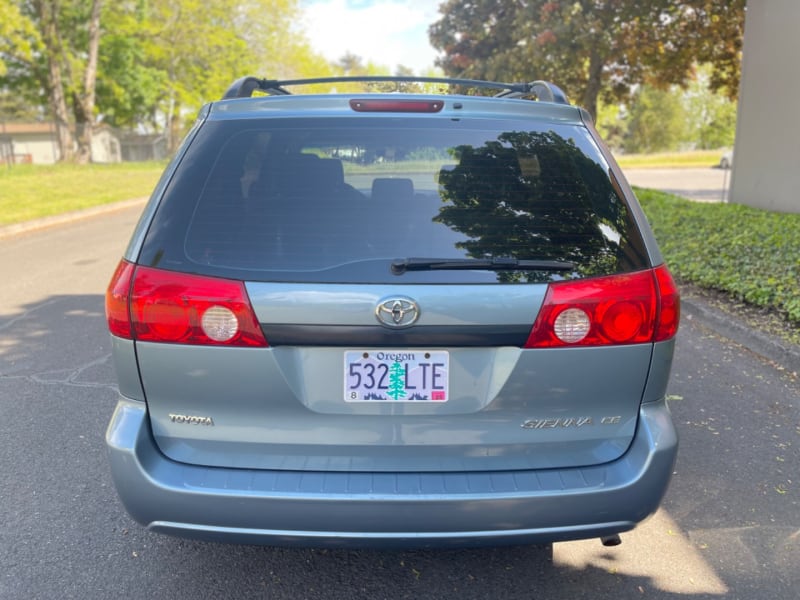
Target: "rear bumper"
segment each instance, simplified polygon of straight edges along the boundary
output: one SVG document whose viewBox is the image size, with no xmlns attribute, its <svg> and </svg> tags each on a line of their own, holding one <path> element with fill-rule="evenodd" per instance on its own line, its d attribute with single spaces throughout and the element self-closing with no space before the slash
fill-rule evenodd
<svg viewBox="0 0 800 600">
<path fill-rule="evenodd" d="M 174 462 L 161 454 L 152 439 L 144 403 L 120 399 L 106 434 L 113 477 L 120 497 L 133 518 L 154 531 L 207 540 L 275 545 L 406 547 L 488 545 L 540 543 L 605 536 L 628 530 L 655 512 L 668 486 L 677 452 L 677 436 L 665 401 L 643 404 L 635 437 L 627 453 L 617 460 L 600 466 L 554 470 L 456 473 L 365 473 L 270 471 L 202 467 Z"/>
</svg>

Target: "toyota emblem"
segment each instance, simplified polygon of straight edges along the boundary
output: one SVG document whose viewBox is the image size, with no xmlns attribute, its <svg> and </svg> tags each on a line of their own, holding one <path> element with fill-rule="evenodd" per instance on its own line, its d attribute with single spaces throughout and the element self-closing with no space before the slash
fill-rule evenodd
<svg viewBox="0 0 800 600">
<path fill-rule="evenodd" d="M 377 305 L 375 313 L 378 320 L 382 325 L 392 328 L 402 328 L 411 326 L 417 321 L 420 312 L 416 302 L 406 297 L 394 297 L 382 301 Z"/>
</svg>

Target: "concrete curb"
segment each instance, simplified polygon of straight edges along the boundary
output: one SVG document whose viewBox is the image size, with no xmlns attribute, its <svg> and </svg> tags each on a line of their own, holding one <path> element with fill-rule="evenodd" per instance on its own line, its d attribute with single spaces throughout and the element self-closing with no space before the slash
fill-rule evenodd
<svg viewBox="0 0 800 600">
<path fill-rule="evenodd" d="M 681 298 L 681 307 L 684 318 L 694 318 L 720 335 L 746 348 L 752 352 L 772 362 L 780 365 L 790 372 L 800 373 L 800 347 L 758 330 L 737 320 L 731 315 L 707 304 L 697 297 Z"/>
<path fill-rule="evenodd" d="M 63 224 L 74 222 L 82 219 L 109 213 L 139 205 L 144 205 L 148 198 L 144 197 L 124 201 L 107 204 L 90 208 L 23 222 L 0 227 L 0 240 L 21 234 Z"/>
</svg>

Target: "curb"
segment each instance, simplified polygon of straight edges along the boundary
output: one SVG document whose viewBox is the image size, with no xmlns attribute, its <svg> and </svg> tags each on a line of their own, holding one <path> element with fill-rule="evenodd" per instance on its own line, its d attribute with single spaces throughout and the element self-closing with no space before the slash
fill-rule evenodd
<svg viewBox="0 0 800 600">
<path fill-rule="evenodd" d="M 681 297 L 681 312 L 690 319 L 695 318 L 703 324 L 720 335 L 744 347 L 759 356 L 783 367 L 789 372 L 800 373 L 800 347 L 758 330 L 741 322 L 727 313 L 713 307 L 694 297 Z"/>
<path fill-rule="evenodd" d="M 148 198 L 146 197 L 132 199 L 98 206 L 85 209 L 23 222 L 0 227 L 0 240 L 20 234 L 68 223 L 74 222 L 82 219 L 114 212 L 139 205 L 144 205 Z"/>
</svg>

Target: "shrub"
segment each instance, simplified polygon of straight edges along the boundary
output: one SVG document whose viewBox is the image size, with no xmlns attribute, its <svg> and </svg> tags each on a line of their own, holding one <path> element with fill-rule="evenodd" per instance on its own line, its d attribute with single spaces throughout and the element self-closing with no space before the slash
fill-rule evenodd
<svg viewBox="0 0 800 600">
<path fill-rule="evenodd" d="M 676 278 L 704 287 L 728 293 L 737 299 L 756 306 L 775 309 L 784 314 L 791 323 L 800 325 L 800 214 L 783 214 L 732 204 L 714 204 L 693 202 L 676 196 L 651 190 L 636 189 L 636 193 L 649 220 L 665 258 Z"/>
</svg>

